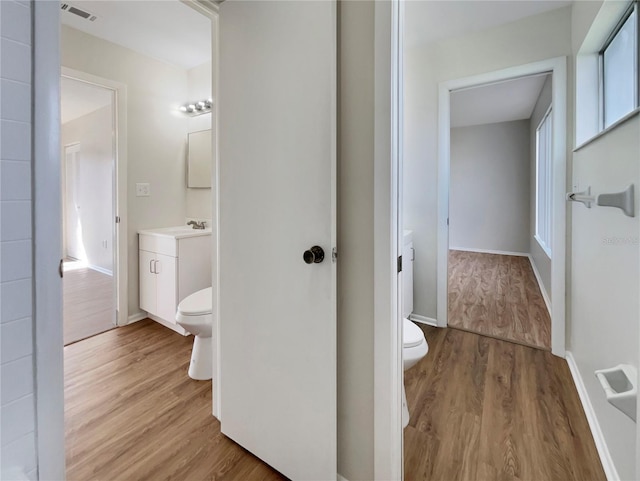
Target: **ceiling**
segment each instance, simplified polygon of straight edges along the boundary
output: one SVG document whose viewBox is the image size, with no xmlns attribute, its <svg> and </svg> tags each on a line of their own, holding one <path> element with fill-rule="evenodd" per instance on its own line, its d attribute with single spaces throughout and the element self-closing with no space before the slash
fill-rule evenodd
<svg viewBox="0 0 640 481">
<path fill-rule="evenodd" d="M 516 79 L 452 92 L 450 97 L 451 105 L 451 127 L 459 127 L 522 120 L 530 118 L 545 81 L 550 74 L 545 74 Z"/>
<path fill-rule="evenodd" d="M 62 23 L 151 57 L 184 68 L 191 68 L 210 60 L 211 52 L 210 19 L 177 0 L 70 0 L 69 4 L 96 16 L 96 21 L 85 20 L 67 11 L 61 12 Z M 570 5 L 572 1 L 562 0 L 408 0 L 405 5 L 405 49 L 493 27 L 529 16 Z"/>
<path fill-rule="evenodd" d="M 83 82 L 62 77 L 61 82 L 61 123 L 64 124 L 97 110 L 110 104 L 112 97 L 112 91 Z"/>
<path fill-rule="evenodd" d="M 518 20 L 522 18 L 571 5 L 572 1 L 556 0 L 420 0 L 408 0 L 405 4 L 405 31 L 404 44 L 405 48 L 410 48 L 472 32 L 479 31 Z"/>
<path fill-rule="evenodd" d="M 211 20 L 178 0 L 133 0 L 129 1 L 107 0 L 72 0 L 63 2 L 97 16 L 95 21 L 84 19 L 68 11 L 61 11 L 62 23 L 92 35 L 128 48 L 150 57 L 187 69 L 203 64 L 211 59 Z"/>
<path fill-rule="evenodd" d="M 87 20 L 65 11 L 61 12 L 62 22 L 69 26 L 187 70 L 209 61 L 211 57 L 210 19 L 177 0 L 73 0 L 68 4 L 96 16 L 95 22 Z M 570 5 L 572 1 L 556 0 L 408 0 L 405 5 L 405 49 L 493 27 L 529 16 Z M 529 118 L 544 79 L 529 78 L 458 92 L 452 95 L 452 126 L 474 125 Z M 70 85 L 68 80 L 63 85 L 63 114 L 64 122 L 102 107 L 109 102 L 95 95 L 95 87 Z M 65 96 L 65 89 L 75 94 Z"/>
</svg>

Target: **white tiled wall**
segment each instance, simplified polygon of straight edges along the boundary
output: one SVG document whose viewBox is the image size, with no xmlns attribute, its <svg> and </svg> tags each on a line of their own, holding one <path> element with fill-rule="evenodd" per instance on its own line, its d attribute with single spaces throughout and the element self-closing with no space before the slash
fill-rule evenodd
<svg viewBox="0 0 640 481">
<path fill-rule="evenodd" d="M 31 38 L 31 1 L 0 0 L 0 426 L 0 457 L 1 479 L 16 478 L 16 469 L 28 474 L 31 479 L 36 479 L 36 457 L 33 361 L 32 282 L 31 123 L 31 65 L 32 61 Z"/>
</svg>

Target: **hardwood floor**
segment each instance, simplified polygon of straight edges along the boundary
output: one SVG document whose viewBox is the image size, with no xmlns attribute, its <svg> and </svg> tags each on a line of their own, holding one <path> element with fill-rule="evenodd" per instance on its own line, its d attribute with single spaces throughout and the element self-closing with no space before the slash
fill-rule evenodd
<svg viewBox="0 0 640 481">
<path fill-rule="evenodd" d="M 428 355 L 405 374 L 406 395 L 412 420 L 404 432 L 405 448 L 405 480 L 454 481 L 458 480 L 473 481 L 595 481 L 606 480 L 588 425 L 566 362 L 545 351 L 453 329 L 439 329 L 421 325 L 430 346 Z"/>
<path fill-rule="evenodd" d="M 77 263 L 65 261 L 63 284 L 63 298 L 64 340 L 65 346 L 77 341 L 114 328 L 115 313 L 113 277 L 85 267 L 77 267 Z"/>
<path fill-rule="evenodd" d="M 550 350 L 550 336 L 551 320 L 528 258 L 524 257 L 478 253 L 450 250 L 449 255 L 448 287 L 449 291 L 448 326 L 543 349 Z"/>
<path fill-rule="evenodd" d="M 65 416 L 67 481 L 120 481 L 165 480 L 188 481 L 219 480 L 281 480 L 286 478 L 221 434 L 219 422 L 211 415 L 211 381 L 194 381 L 187 376 L 193 338 L 182 336 L 148 319 L 129 326 L 118 328 L 65 347 Z"/>
<path fill-rule="evenodd" d="M 606 480 L 566 362 L 544 351 L 460 331 L 422 326 L 430 346 L 430 353 L 405 375 L 407 398 L 412 415 L 410 424 L 405 430 L 405 479 L 441 481 L 471 480 L 540 481 L 602 481 Z M 219 480 L 280 480 L 287 479 L 220 433 L 220 423 L 211 416 L 211 382 L 190 380 L 187 375 L 192 341 L 149 320 L 115 329 L 65 347 L 65 419 L 68 481 Z"/>
</svg>

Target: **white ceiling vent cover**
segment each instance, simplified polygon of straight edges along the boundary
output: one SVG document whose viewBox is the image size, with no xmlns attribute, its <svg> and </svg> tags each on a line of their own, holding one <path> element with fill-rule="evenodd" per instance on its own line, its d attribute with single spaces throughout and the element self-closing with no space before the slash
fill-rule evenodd
<svg viewBox="0 0 640 481">
<path fill-rule="evenodd" d="M 92 22 L 96 20 L 97 16 L 90 13 L 85 10 L 76 7 L 68 3 L 63 2 L 61 5 L 61 10 L 70 14 L 76 15 L 81 18 Z"/>
</svg>

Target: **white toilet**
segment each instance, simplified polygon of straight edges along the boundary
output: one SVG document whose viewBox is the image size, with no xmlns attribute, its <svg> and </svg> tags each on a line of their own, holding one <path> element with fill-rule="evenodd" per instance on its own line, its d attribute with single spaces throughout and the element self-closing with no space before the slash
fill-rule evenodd
<svg viewBox="0 0 640 481">
<path fill-rule="evenodd" d="M 213 361 L 212 352 L 212 327 L 213 323 L 212 310 L 212 288 L 210 287 L 196 292 L 183 299 L 179 304 L 177 310 L 176 319 L 177 323 L 187 331 L 195 336 L 191 359 L 188 373 L 191 378 L 198 380 L 207 380 L 212 379 L 212 365 Z"/>
<path fill-rule="evenodd" d="M 412 231 L 404 230 L 404 238 L 402 279 L 403 301 L 403 324 L 402 328 L 403 336 L 403 367 L 405 371 L 417 364 L 428 353 L 428 345 L 423 332 L 419 327 L 408 319 L 409 316 L 413 310 L 413 265 L 414 253 L 412 239 Z M 403 396 L 403 426 L 405 427 L 409 424 L 410 414 L 407 406 L 405 389 L 403 380 L 402 394 Z"/>
</svg>

